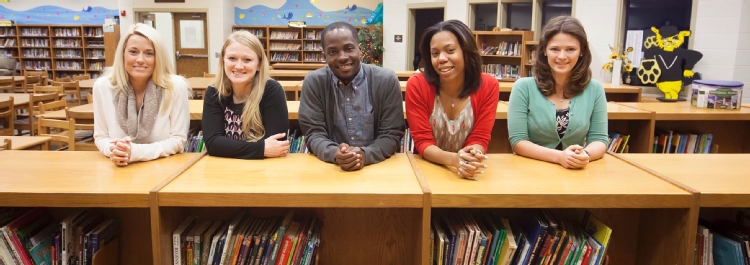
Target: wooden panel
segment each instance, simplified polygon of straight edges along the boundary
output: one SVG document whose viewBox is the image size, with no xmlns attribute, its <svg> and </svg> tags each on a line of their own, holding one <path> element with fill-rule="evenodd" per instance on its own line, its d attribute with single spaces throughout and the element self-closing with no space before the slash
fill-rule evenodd
<svg viewBox="0 0 750 265">
<path fill-rule="evenodd" d="M 701 193 L 700 206 L 705 207 L 750 207 L 750 184 L 747 180 L 747 176 L 750 171 L 750 154 L 745 154 L 623 154 L 622 157 L 635 163 L 650 169 L 696 190 Z"/>
<path fill-rule="evenodd" d="M 104 38 L 105 60 L 105 65 L 109 67 L 113 65 L 116 51 L 118 45 L 120 40 L 120 25 L 114 25 L 114 32 L 104 32 Z"/>
<path fill-rule="evenodd" d="M 295 216 L 314 215 L 322 221 L 321 241 L 317 265 L 356 264 L 416 264 L 416 253 L 420 253 L 420 227 L 422 227 L 422 208 L 416 208 L 408 209 L 402 208 L 310 208 L 295 210 Z M 240 208 L 197 207 L 161 207 L 162 225 L 166 229 L 160 232 L 163 238 L 161 259 L 156 263 L 166 265 L 173 264 L 173 260 L 171 248 L 171 234 L 187 215 L 199 215 L 198 221 L 211 220 L 217 220 L 230 221 Z M 261 217 L 283 216 L 288 209 L 284 208 L 249 208 L 249 215 Z"/>
<path fill-rule="evenodd" d="M 492 154 L 487 161 L 488 168 L 478 177 L 479 181 L 470 181 L 458 178 L 456 173 L 441 166 L 416 158 L 432 192 L 432 207 L 476 207 L 531 208 L 580 208 L 584 207 L 597 208 L 657 208 L 690 207 L 692 196 L 683 190 L 623 161 L 606 154 L 603 159 L 591 163 L 583 170 L 569 170 L 555 164 L 529 159 L 518 155 L 502 154 Z"/>
<path fill-rule="evenodd" d="M 617 103 L 623 105 L 633 107 L 649 111 L 656 112 L 656 120 L 712 120 L 750 120 L 750 108 L 741 108 L 737 110 L 708 109 L 692 107 L 688 101 L 684 102 L 668 103 L 650 102 L 628 103 Z"/>
<path fill-rule="evenodd" d="M 606 253 L 609 257 L 610 261 L 609 265 L 626 265 L 649 264 L 674 264 L 672 263 L 636 263 L 636 255 L 639 249 L 639 232 L 644 226 L 640 221 L 640 217 L 645 210 L 637 209 L 588 209 L 594 215 L 613 230 L 608 248 Z M 661 211 L 666 211 L 666 209 L 657 209 Z"/>
<path fill-rule="evenodd" d="M 405 154 L 398 154 L 380 163 L 366 166 L 366 170 L 345 172 L 335 165 L 321 162 L 317 157 L 307 154 L 290 154 L 282 158 L 259 160 L 244 160 L 206 156 L 159 192 L 159 206 L 213 206 L 217 205 L 230 206 L 335 207 L 422 207 L 422 192 Z"/>
<path fill-rule="evenodd" d="M 695 235 L 697 232 L 697 210 L 685 209 L 644 209 L 640 217 L 640 226 L 637 257 L 637 264 L 681 264 L 686 265 L 693 264 L 695 245 Z"/>
<path fill-rule="evenodd" d="M 750 133 L 750 119 L 746 120 L 677 120 L 673 121 L 657 120 L 655 126 L 658 129 L 678 131 L 686 133 L 692 133 L 703 134 L 708 133 L 713 134 L 712 144 L 719 147 L 718 152 L 723 153 L 750 153 L 750 140 L 746 138 Z"/>
<path fill-rule="evenodd" d="M 627 145 L 627 153 L 648 153 L 652 151 L 653 147 L 653 140 L 654 124 L 653 120 L 612 120 L 610 119 L 608 123 L 609 133 L 614 133 L 629 134 L 630 136 Z"/>
<path fill-rule="evenodd" d="M 38 151 L 11 151 L 0 152 L 0 161 L 23 161 L 4 168 L 0 178 L 0 205 L 15 206 L 51 206 L 74 207 L 148 207 L 148 192 L 160 182 L 199 154 L 180 154 L 144 163 L 136 163 L 123 167 L 118 167 L 99 152 L 92 151 L 60 152 Z"/>
<path fill-rule="evenodd" d="M 640 87 L 625 85 L 624 84 L 616 87 L 609 83 L 602 83 L 604 88 L 607 101 L 612 102 L 636 102 L 640 101 L 641 97 L 642 90 Z M 508 101 L 514 82 L 499 82 L 500 94 L 500 100 Z"/>
<path fill-rule="evenodd" d="M 491 133 L 491 136 L 487 152 L 485 153 L 491 154 L 489 153 L 496 154 L 494 153 L 508 154 L 512 153 L 512 149 L 510 144 L 508 130 L 508 123 L 507 119 L 496 119 Z M 502 105 L 501 103 L 497 105 Z"/>
</svg>

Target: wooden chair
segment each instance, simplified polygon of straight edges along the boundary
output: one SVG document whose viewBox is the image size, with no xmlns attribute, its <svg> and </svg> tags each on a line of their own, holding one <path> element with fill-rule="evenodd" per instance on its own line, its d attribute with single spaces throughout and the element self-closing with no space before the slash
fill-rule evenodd
<svg viewBox="0 0 750 265">
<path fill-rule="evenodd" d="M 22 130 L 28 130 L 30 135 L 32 136 L 36 135 L 37 131 L 37 124 L 35 115 L 39 115 L 39 109 L 38 104 L 41 102 L 46 103 L 50 103 L 59 100 L 59 94 L 30 94 L 29 97 L 28 117 L 21 119 L 18 115 L 15 121 L 15 126 L 18 131 L 18 135 L 22 135 Z"/>
<path fill-rule="evenodd" d="M 74 142 L 75 150 L 80 151 L 98 151 L 93 138 L 94 122 L 94 114 L 91 112 L 83 112 L 73 111 L 67 108 L 67 117 L 72 121 L 74 126 L 75 134 L 76 141 Z"/>
<path fill-rule="evenodd" d="M 69 76 L 64 76 L 66 77 L 61 77 L 55 78 L 53 82 L 71 82 L 71 77 Z"/>
<path fill-rule="evenodd" d="M 88 75 L 76 75 L 78 76 L 73 76 L 73 80 L 76 81 L 85 80 L 89 80 L 90 78 L 90 76 Z"/>
<path fill-rule="evenodd" d="M 76 105 L 80 105 L 82 104 L 82 100 L 80 87 L 78 81 L 74 81 L 72 82 L 52 82 L 53 87 L 54 86 L 62 86 L 63 88 L 63 92 L 67 97 L 67 95 L 71 95 L 72 103 Z"/>
<path fill-rule="evenodd" d="M 11 139 L 6 139 L 8 138 L 4 139 L 3 143 L 0 143 L 0 151 L 5 150 L 12 150 L 12 143 Z"/>
<path fill-rule="evenodd" d="M 93 104 L 93 95 L 91 94 L 86 94 L 86 99 L 88 104 Z"/>
<path fill-rule="evenodd" d="M 204 72 L 204 76 L 202 77 L 207 78 L 213 78 L 217 75 L 216 74 L 208 73 Z"/>
<path fill-rule="evenodd" d="M 36 85 L 43 85 L 41 86 L 47 85 L 47 72 L 45 71 L 25 71 L 26 81 L 25 83 L 26 93 L 33 91 L 33 86 Z"/>
<path fill-rule="evenodd" d="M 9 97 L 9 99 L 5 101 L 0 101 L 0 123 L 1 121 L 3 126 L 0 130 L 0 136 L 11 136 L 15 135 L 15 127 L 14 129 L 15 118 L 14 97 Z"/>
<path fill-rule="evenodd" d="M 0 79 L 0 92 L 5 93 L 14 93 L 15 91 L 15 82 L 13 78 L 13 77 L 5 79 Z"/>
<path fill-rule="evenodd" d="M 45 116 L 40 116 L 37 124 L 38 128 L 39 136 L 47 136 L 51 138 L 51 142 L 61 142 L 71 151 L 75 151 L 74 120 L 66 120 L 48 119 L 43 117 Z M 56 150 L 61 150 L 66 147 L 60 147 Z"/>
<path fill-rule="evenodd" d="M 38 104 L 39 116 L 48 112 L 67 109 L 67 102 L 64 100 L 56 100 L 58 101 L 46 102 L 39 102 Z"/>
<path fill-rule="evenodd" d="M 32 92 L 35 94 L 54 94 L 58 96 L 58 98 L 63 98 L 64 92 L 64 87 L 62 86 L 45 86 L 35 85 L 33 88 Z"/>
</svg>

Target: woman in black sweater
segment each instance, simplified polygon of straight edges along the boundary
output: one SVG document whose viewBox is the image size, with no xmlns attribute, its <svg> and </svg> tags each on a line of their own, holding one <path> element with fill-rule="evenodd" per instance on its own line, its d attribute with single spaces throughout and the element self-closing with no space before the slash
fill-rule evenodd
<svg viewBox="0 0 750 265">
<path fill-rule="evenodd" d="M 229 36 L 222 49 L 217 76 L 213 86 L 208 87 L 204 96 L 204 102 L 202 122 L 203 133 L 208 154 L 213 156 L 249 159 L 261 159 L 267 157 L 283 157 L 288 153 L 290 144 L 285 135 L 288 128 L 288 114 L 284 90 L 280 84 L 269 77 L 269 64 L 262 45 L 257 37 L 246 31 L 237 31 Z"/>
</svg>

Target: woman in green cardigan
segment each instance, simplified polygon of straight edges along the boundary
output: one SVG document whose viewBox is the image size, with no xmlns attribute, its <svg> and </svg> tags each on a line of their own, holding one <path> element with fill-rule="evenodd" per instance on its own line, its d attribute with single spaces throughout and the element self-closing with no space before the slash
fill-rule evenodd
<svg viewBox="0 0 750 265">
<path fill-rule="evenodd" d="M 521 79 L 515 82 L 510 96 L 508 118 L 509 139 L 513 150 L 517 154 L 531 158 L 559 164 L 566 168 L 583 168 L 591 161 L 599 159 L 604 155 L 608 143 L 607 106 L 603 87 L 599 81 L 590 79 L 592 74 L 589 67 L 592 57 L 584 28 L 577 19 L 567 16 L 552 18 L 544 28 L 536 51 L 538 55 L 534 64 L 534 77 Z"/>
</svg>

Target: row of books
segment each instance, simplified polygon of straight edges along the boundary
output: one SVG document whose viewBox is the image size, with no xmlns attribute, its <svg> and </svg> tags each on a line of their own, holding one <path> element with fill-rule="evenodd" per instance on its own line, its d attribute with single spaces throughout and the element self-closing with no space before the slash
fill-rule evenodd
<svg viewBox="0 0 750 265">
<path fill-rule="evenodd" d="M 90 37 L 101 37 L 104 35 L 103 32 L 103 28 L 99 27 L 94 27 L 96 28 L 85 28 L 84 31 L 85 36 Z"/>
<path fill-rule="evenodd" d="M 55 40 L 55 47 L 81 47 L 81 40 L 77 39 L 59 39 Z"/>
<path fill-rule="evenodd" d="M 484 55 L 490 55 L 513 56 L 521 56 L 521 51 L 522 47 L 521 42 L 501 42 L 496 46 L 491 46 L 484 43 L 481 44 L 481 53 Z"/>
<path fill-rule="evenodd" d="M 78 28 L 55 28 L 54 31 L 54 36 L 65 37 L 76 37 L 80 36 L 80 29 Z"/>
<path fill-rule="evenodd" d="M 317 253 L 320 243 L 320 234 L 322 227 L 322 222 L 315 217 L 307 216 L 301 219 L 294 217 L 294 210 L 290 210 L 283 218 L 259 218 L 248 215 L 247 210 L 243 209 L 228 224 L 221 221 L 207 221 L 197 222 L 198 216 L 188 216 L 177 228 L 173 234 L 173 265 L 242 265 L 246 264 L 291 265 L 302 265 L 315 264 Z"/>
<path fill-rule="evenodd" d="M 15 36 L 16 34 L 15 28 L 9 27 L 0 27 L 0 36 Z"/>
<path fill-rule="evenodd" d="M 26 57 L 49 57 L 50 55 L 50 53 L 48 49 L 24 49 L 23 52 L 23 56 Z"/>
<path fill-rule="evenodd" d="M 271 43 L 271 50 L 299 50 L 300 47 L 302 47 L 302 44 L 288 43 L 281 43 L 275 42 L 277 43 Z"/>
<path fill-rule="evenodd" d="M 51 62 L 49 61 L 32 61 L 24 60 L 24 68 L 27 69 L 50 69 L 51 67 Z"/>
<path fill-rule="evenodd" d="M 477 264 L 482 265 L 532 264 L 537 265 L 597 265 L 604 264 L 606 250 L 611 236 L 612 230 L 588 212 L 585 214 L 582 226 L 555 218 L 545 210 L 533 209 L 535 210 L 521 210 L 515 214 L 513 219 L 505 217 L 496 212 L 471 213 L 466 211 L 461 214 L 435 216 L 432 220 L 430 235 L 432 250 L 430 257 L 430 264 L 443 265 Z"/>
<path fill-rule="evenodd" d="M 657 129 L 654 136 L 654 140 L 653 153 L 704 153 L 706 154 L 711 152 L 711 148 L 713 136 L 712 134 L 701 134 L 685 133 L 676 131 Z"/>
<path fill-rule="evenodd" d="M 55 62 L 56 66 L 56 69 L 61 70 L 81 70 L 83 66 L 83 62 L 66 60 L 64 61 L 57 61 Z"/>
<path fill-rule="evenodd" d="M 322 44 L 318 42 L 306 42 L 305 45 L 304 50 L 309 51 L 322 51 L 323 49 Z"/>
<path fill-rule="evenodd" d="M 299 32 L 278 31 L 272 31 L 270 35 L 270 38 L 273 39 L 298 39 L 299 33 Z"/>
<path fill-rule="evenodd" d="M 14 39 L 6 39 L 1 43 L 3 43 L 2 46 L 9 47 L 15 46 L 16 44 L 16 40 Z"/>
<path fill-rule="evenodd" d="M 276 52 L 272 53 L 271 54 L 271 61 L 298 61 L 299 59 L 299 53 L 290 53 L 284 52 L 282 53 Z"/>
<path fill-rule="evenodd" d="M 80 58 L 82 53 L 81 54 L 81 50 L 75 49 L 66 49 L 64 50 L 55 50 L 55 57 L 60 58 Z"/>
<path fill-rule="evenodd" d="M 22 46 L 29 47 L 48 47 L 49 45 L 49 40 L 45 39 L 22 39 L 21 42 Z"/>
<path fill-rule="evenodd" d="M 22 28 L 21 31 L 21 35 L 24 36 L 47 36 L 48 34 L 48 29 L 46 28 Z"/>
<path fill-rule="evenodd" d="M 304 61 L 309 62 L 324 62 L 324 58 L 325 59 L 322 53 L 305 53 L 304 56 Z"/>
<path fill-rule="evenodd" d="M 614 132 L 609 134 L 609 145 L 607 151 L 612 152 L 620 153 L 624 153 L 625 152 L 627 148 L 627 144 L 630 137 L 630 135 L 626 134 L 614 133 Z"/>
<path fill-rule="evenodd" d="M 536 51 L 535 49 L 531 49 L 529 50 L 528 51 L 528 56 L 529 60 L 528 62 L 529 64 L 533 64 L 535 62 L 536 58 Z"/>
<path fill-rule="evenodd" d="M 726 220 L 722 220 L 715 222 L 711 222 L 701 219 L 698 226 L 696 237 L 695 265 L 737 265 L 750 264 L 750 217 L 745 212 L 739 211 L 744 217 L 738 216 L 736 222 Z"/>
<path fill-rule="evenodd" d="M 0 208 L 0 229 L 2 233 L 2 240 L 0 240 L 0 264 L 9 265 L 51 265 L 55 264 L 68 265 L 91 265 L 94 255 L 110 243 L 116 241 L 119 233 L 119 226 L 117 222 L 93 211 L 85 209 L 79 210 L 68 216 L 61 222 L 55 222 L 45 208 Z"/>
<path fill-rule="evenodd" d="M 492 75 L 497 78 L 508 78 L 515 79 L 520 78 L 520 69 L 522 68 L 518 65 L 494 64 L 482 64 L 482 72 Z"/>
<path fill-rule="evenodd" d="M 405 131 L 404 137 L 401 140 L 400 151 L 398 152 L 403 153 L 408 152 L 413 153 L 414 147 L 413 137 L 410 134 L 410 130 L 408 127 Z"/>
<path fill-rule="evenodd" d="M 305 138 L 304 134 L 297 130 L 295 130 L 290 133 L 288 130 L 287 135 L 290 142 L 290 148 L 289 153 L 310 153 L 310 152 L 306 145 Z"/>
<path fill-rule="evenodd" d="M 321 36 L 322 30 L 314 30 L 310 31 L 305 31 L 304 35 L 304 39 L 309 40 L 320 40 Z"/>
</svg>

